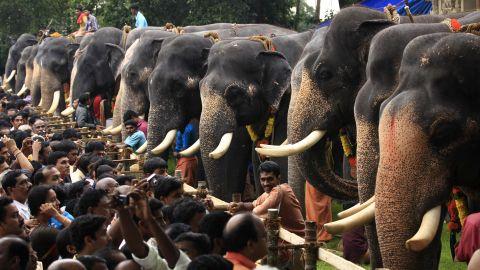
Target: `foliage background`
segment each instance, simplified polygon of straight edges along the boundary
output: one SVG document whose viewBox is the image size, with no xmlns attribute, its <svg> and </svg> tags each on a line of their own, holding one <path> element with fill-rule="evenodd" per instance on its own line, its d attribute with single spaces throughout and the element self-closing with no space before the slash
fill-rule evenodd
<svg viewBox="0 0 480 270">
<path fill-rule="evenodd" d="M 150 26 L 161 26 L 168 22 L 181 26 L 186 25 L 199 25 L 220 22 L 243 23 L 267 23 L 295 29 L 301 31 L 315 26 L 314 9 L 306 5 L 303 0 L 171 0 L 0 0 L 0 74 L 3 74 L 9 48 L 14 42 L 17 37 L 23 33 L 37 33 L 39 29 L 44 29 L 48 26 L 63 34 L 68 34 L 76 30 L 75 7 L 79 4 L 92 8 L 100 26 L 113 26 L 119 28 L 126 24 L 131 24 L 133 19 L 130 14 L 129 7 L 133 1 L 139 5 L 141 11 L 147 19 Z M 340 5 L 350 5 L 354 0 L 341 0 Z M 300 14 L 295 14 L 295 8 L 300 1 Z"/>
</svg>

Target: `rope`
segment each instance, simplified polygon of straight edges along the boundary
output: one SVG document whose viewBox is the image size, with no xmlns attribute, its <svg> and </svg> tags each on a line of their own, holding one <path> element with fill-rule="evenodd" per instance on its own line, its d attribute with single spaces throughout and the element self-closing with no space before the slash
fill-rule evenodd
<svg viewBox="0 0 480 270">
<path fill-rule="evenodd" d="M 128 35 L 131 30 L 131 26 L 127 25 L 126 24 L 123 28 L 121 43 L 121 47 L 126 50 L 126 46 L 127 40 Z"/>
<path fill-rule="evenodd" d="M 397 11 L 396 8 L 396 6 L 389 4 L 385 7 L 384 8 L 384 13 L 385 13 L 388 20 L 396 24 L 399 24 L 400 22 L 400 16 Z"/>
<path fill-rule="evenodd" d="M 254 41 L 261 42 L 264 47 L 266 51 L 275 51 L 275 47 L 274 46 L 271 38 L 264 36 L 259 35 L 257 36 L 253 36 L 249 37 L 249 40 Z"/>
<path fill-rule="evenodd" d="M 214 44 L 220 41 L 220 38 L 217 32 L 209 32 L 204 35 L 204 38 L 210 38 L 211 40 Z"/>
</svg>

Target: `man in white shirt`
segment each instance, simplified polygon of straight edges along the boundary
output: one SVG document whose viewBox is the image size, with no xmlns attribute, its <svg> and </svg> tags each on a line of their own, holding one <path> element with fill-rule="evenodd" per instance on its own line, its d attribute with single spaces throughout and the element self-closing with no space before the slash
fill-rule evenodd
<svg viewBox="0 0 480 270">
<path fill-rule="evenodd" d="M 27 204 L 28 193 L 32 185 L 28 180 L 28 177 L 19 170 L 15 170 L 7 173 L 3 178 L 2 182 L 2 186 L 8 197 L 12 199 L 20 214 L 24 220 L 30 220 L 30 212 L 29 208 Z"/>
</svg>

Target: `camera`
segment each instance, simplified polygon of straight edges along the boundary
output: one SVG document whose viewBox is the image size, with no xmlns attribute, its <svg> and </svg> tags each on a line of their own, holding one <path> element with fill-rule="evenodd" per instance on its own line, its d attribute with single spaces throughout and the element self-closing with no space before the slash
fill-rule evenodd
<svg viewBox="0 0 480 270">
<path fill-rule="evenodd" d="M 128 196 L 126 195 L 116 195 L 112 197 L 112 203 L 115 205 L 128 205 L 129 201 L 128 200 Z"/>
</svg>

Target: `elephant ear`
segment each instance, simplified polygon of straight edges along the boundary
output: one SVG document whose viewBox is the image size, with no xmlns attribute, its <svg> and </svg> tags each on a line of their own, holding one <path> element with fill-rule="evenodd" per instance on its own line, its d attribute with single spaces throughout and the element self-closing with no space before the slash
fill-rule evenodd
<svg viewBox="0 0 480 270">
<path fill-rule="evenodd" d="M 75 43 L 71 43 L 67 45 L 68 64 L 68 66 L 69 73 L 70 75 L 73 68 L 74 60 L 77 49 L 78 51 L 79 46 L 80 45 Z"/>
<path fill-rule="evenodd" d="M 117 79 L 121 72 L 121 64 L 123 60 L 125 55 L 125 51 L 119 46 L 114 44 L 108 43 L 106 43 L 107 54 L 106 55 L 109 66 L 114 77 L 114 79 Z"/>
<path fill-rule="evenodd" d="M 152 54 L 154 58 L 154 63 L 156 63 L 158 58 L 158 54 L 160 51 L 163 43 L 165 39 L 166 38 L 159 38 L 157 39 L 153 39 L 151 42 Z"/>
<path fill-rule="evenodd" d="M 388 27 L 392 26 L 396 24 L 391 21 L 384 19 L 377 19 L 375 20 L 370 20 L 364 21 L 358 25 L 357 29 L 355 30 L 355 34 L 357 35 L 359 40 L 356 41 L 355 44 L 361 44 L 359 48 L 360 50 L 360 56 L 365 62 L 368 58 L 368 53 L 370 45 L 370 42 L 375 35 L 382 30 Z"/>
<path fill-rule="evenodd" d="M 263 66 L 263 70 L 261 80 L 261 90 L 265 100 L 273 109 L 278 110 L 279 105 L 284 93 L 287 91 L 290 85 L 291 68 L 284 55 L 278 52 L 270 51 L 262 51 L 257 55 L 257 59 L 262 62 Z"/>
</svg>

